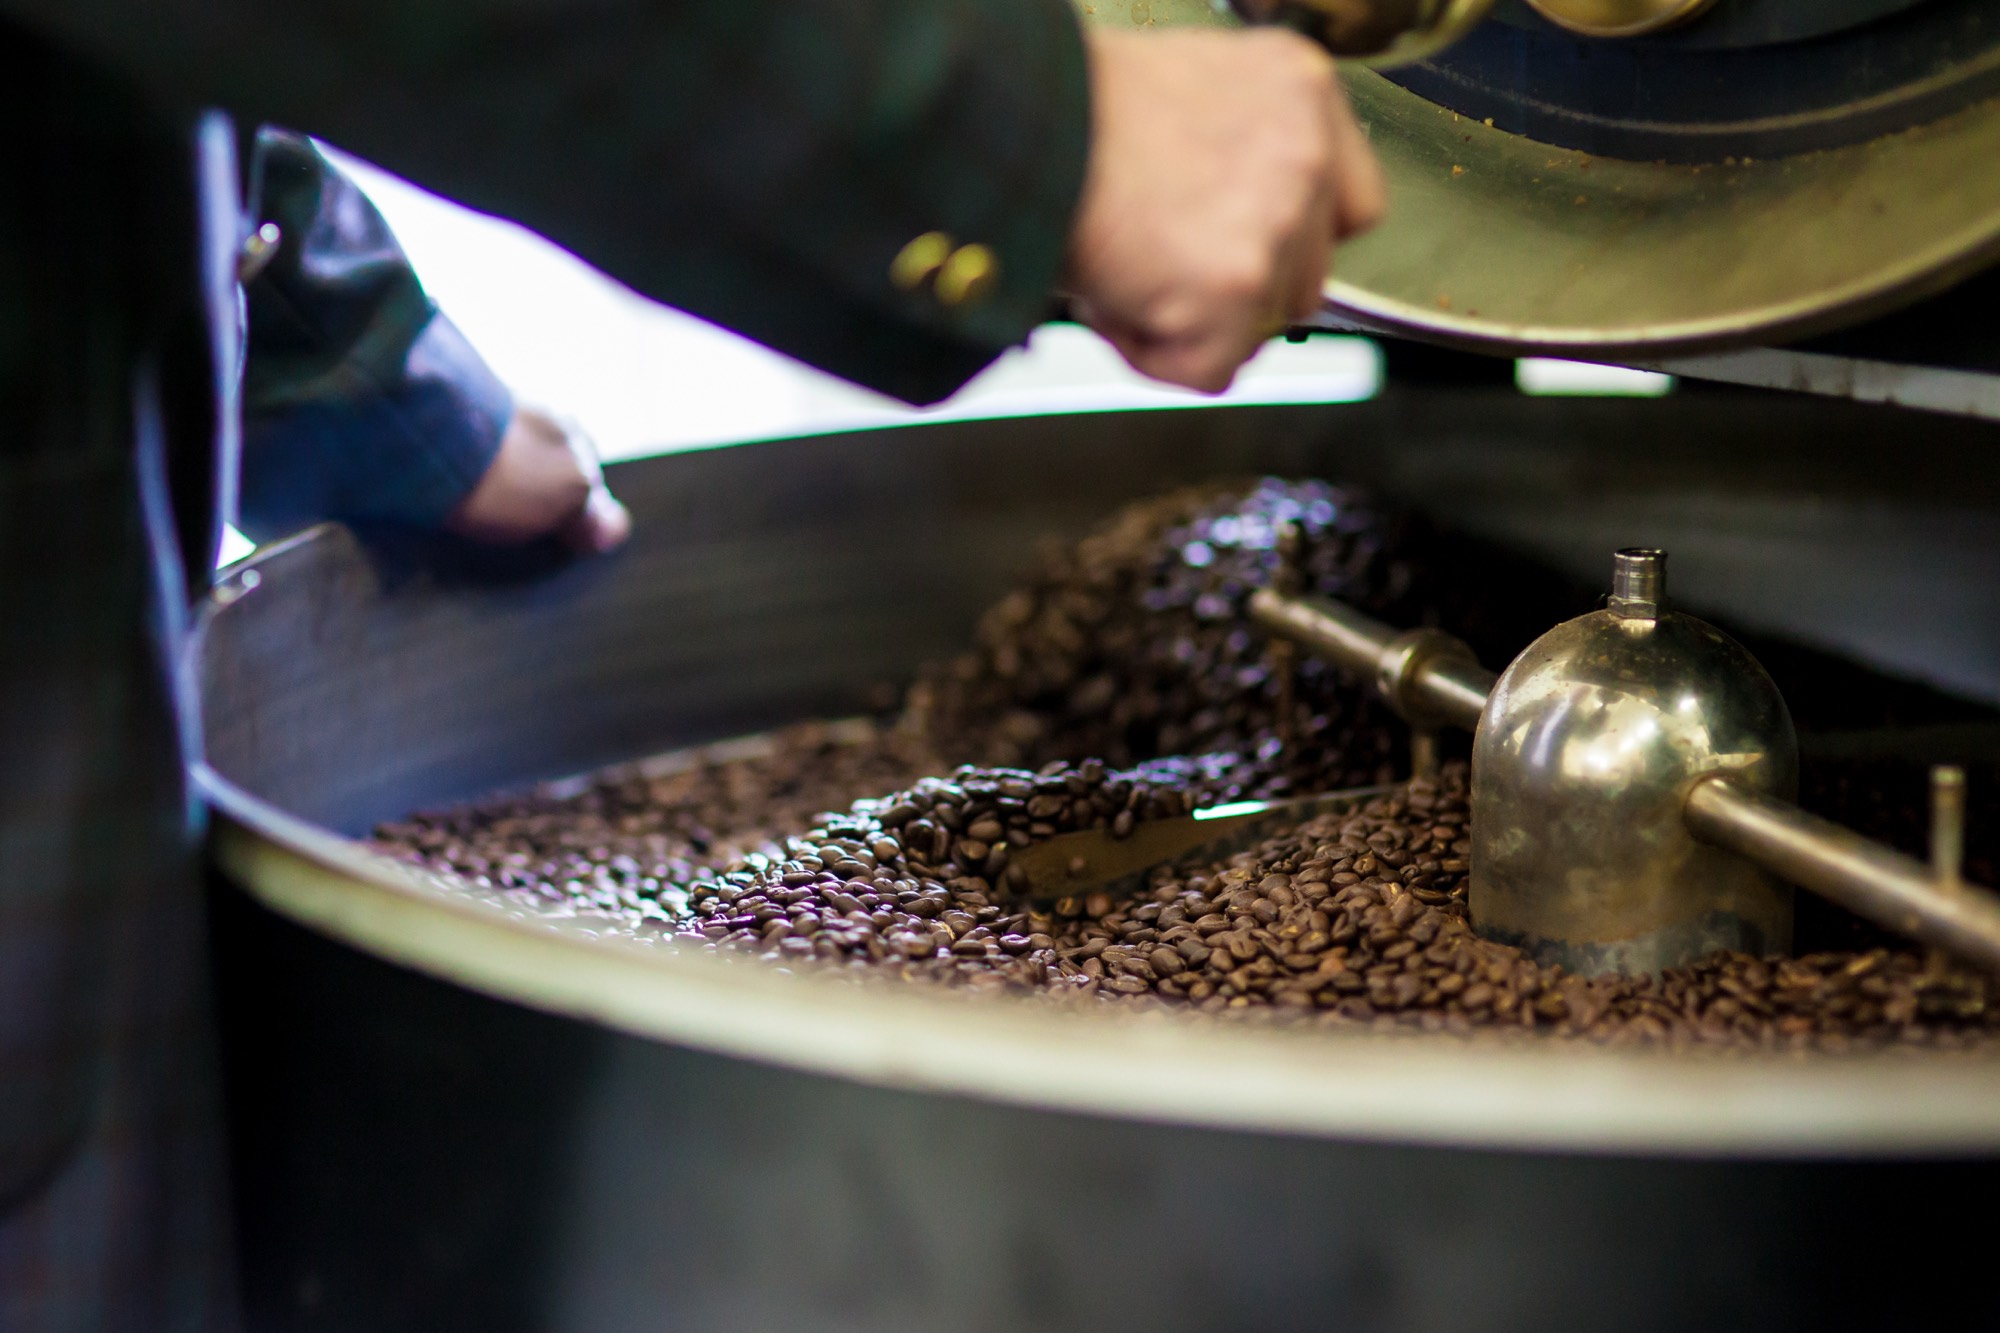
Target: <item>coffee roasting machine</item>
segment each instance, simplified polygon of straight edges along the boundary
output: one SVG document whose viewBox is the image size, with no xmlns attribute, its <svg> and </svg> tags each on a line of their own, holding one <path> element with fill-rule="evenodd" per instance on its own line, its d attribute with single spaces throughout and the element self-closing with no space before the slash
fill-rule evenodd
<svg viewBox="0 0 2000 1333">
<path fill-rule="evenodd" d="M 662 457 L 613 468 L 640 525 L 630 551 L 607 563 L 541 569 L 453 550 L 403 551 L 316 529 L 226 571 L 205 609 L 189 669 L 203 684 L 216 839 L 216 935 L 253 1329 L 1404 1329 L 1916 1326 L 1947 1310 L 1989 1324 L 2000 1311 L 1979 1259 L 2000 1169 L 2000 1059 L 1991 1054 L 1727 1057 L 1254 1029 L 819 981 L 653 949 L 435 881 L 354 841 L 381 818 L 862 705 L 867 688 L 954 648 L 1044 535 L 1080 533 L 1125 499 L 1220 475 L 1317 475 L 1368 485 L 1609 599 L 1551 610 L 1549 636 L 1514 662 L 1279 589 L 1252 598 L 1259 629 L 1372 677 L 1417 729 L 1419 765 L 1476 723 L 1474 923 L 1584 969 L 1647 969 L 1719 943 L 1781 945 L 1798 883 L 1891 927 L 2000 971 L 1990 901 L 1957 872 L 1967 827 L 1952 767 L 2000 759 L 2000 12 L 1964 0 L 1238 0 L 1249 19 L 1288 22 L 1383 63 L 1343 74 L 1392 182 L 1393 221 L 1340 254 L 1320 329 L 1385 336 L 1388 385 L 1373 401 L 941 423 Z M 1941 764 L 1930 865 L 1807 820 L 1788 805 L 1797 752 Z M 1655 400 L 1526 398 L 1486 368 L 1528 352 L 1673 370 L 1681 387 Z M 1607 672 L 1699 717 L 1698 728 L 1656 710 L 1615 774 L 1551 770 Z M 1795 697 L 1796 731 L 1769 678 L 1708 620 L 1808 654 L 1763 665 L 1830 698 L 1887 679 L 1932 687 L 1888 724 L 1848 727 Z M 1090 0 L 1086 21 L 1144 26 L 1237 22 L 1202 0 Z M 1516 890 L 1619 865 L 1591 890 L 1630 912 L 1610 923 Z"/>
</svg>

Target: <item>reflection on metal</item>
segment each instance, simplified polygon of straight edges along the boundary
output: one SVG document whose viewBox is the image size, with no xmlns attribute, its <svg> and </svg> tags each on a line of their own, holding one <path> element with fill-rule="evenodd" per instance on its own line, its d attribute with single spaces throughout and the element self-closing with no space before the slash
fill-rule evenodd
<svg viewBox="0 0 2000 1333">
<path fill-rule="evenodd" d="M 1368 787 L 1294 799 L 1239 802 L 1198 811 L 1185 817 L 1142 821 L 1125 838 L 1116 837 L 1108 827 L 1057 836 L 1016 852 L 1008 860 L 1007 887 L 1030 900 L 1072 897 L 1134 881 L 1146 871 L 1201 849 L 1216 857 L 1254 842 L 1279 822 L 1294 824 L 1320 815 L 1348 811 L 1397 788 Z"/>
<path fill-rule="evenodd" d="M 1515 364 L 1515 383 L 1520 392 L 1533 396 L 1634 397 L 1649 398 L 1661 397 L 1673 390 L 1676 380 L 1672 375 L 1620 366 L 1547 358 L 1519 358 Z"/>
<path fill-rule="evenodd" d="M 1996 420 L 2000 420 L 2000 374 L 1905 364 L 1775 348 L 1758 348 L 1738 352 L 1641 362 L 1644 367 L 1682 377 L 1816 394 Z"/>
<path fill-rule="evenodd" d="M 1217 0 L 1226 10 L 1253 24 L 1274 24 L 1290 27 L 1314 39 L 1336 56 L 1357 59 L 1380 68 L 1419 61 L 1449 46 L 1486 17 L 1495 0 Z"/>
<path fill-rule="evenodd" d="M 1939 290 L 2000 255 L 2000 101 L 1982 102 L 1926 126 L 1871 141 L 1785 159 L 1678 165 L 1596 158 L 1500 131 L 1450 112 L 1366 70 L 1352 70 L 1344 81 L 1388 178 L 1391 209 L 1380 228 L 1341 248 L 1325 290 L 1330 305 L 1376 327 L 1484 350 L 1581 355 L 1682 354 L 1796 337 L 1854 322 Z M 1090 22 L 1120 27 L 1226 23 L 1199 0 L 1084 4 Z"/>
<path fill-rule="evenodd" d="M 1686 22 L 1712 7 L 1715 0 L 1527 0 L 1533 9 L 1554 24 L 1581 35 L 1596 37 L 1634 37 L 1665 30 Z"/>
<path fill-rule="evenodd" d="M 1696 841 L 1682 817 L 1682 801 L 1691 782 L 1724 771 L 1748 789 L 1786 800 L 1797 792 L 1797 742 L 1788 711 L 1774 683 L 1747 650 L 1706 622 L 1664 608 L 1664 552 L 1620 551 L 1607 608 L 1559 625 L 1524 651 L 1498 679 L 1479 725 L 1472 758 L 1470 915 L 1479 934 L 1517 944 L 1540 960 L 1584 973 L 1653 973 L 1726 948 L 1760 956 L 1790 947 L 1792 890 L 1757 864 Z"/>
</svg>

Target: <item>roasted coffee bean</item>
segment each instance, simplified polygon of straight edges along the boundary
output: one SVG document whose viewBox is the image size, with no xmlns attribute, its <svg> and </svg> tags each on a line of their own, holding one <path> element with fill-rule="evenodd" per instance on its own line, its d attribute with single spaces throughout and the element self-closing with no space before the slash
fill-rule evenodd
<svg viewBox="0 0 2000 1333">
<path fill-rule="evenodd" d="M 982 620 L 973 653 L 922 672 L 892 723 L 810 724 L 671 762 L 622 766 L 584 782 L 420 816 L 378 830 L 377 845 L 480 891 L 662 937 L 675 947 L 750 953 L 790 969 L 838 969 L 976 989 L 1029 989 L 1064 1003 L 1123 1003 L 1145 995 L 1211 1013 L 1359 1027 L 1406 1026 L 1426 1031 L 1533 1030 L 1592 1042 L 1845 1050 L 1888 1044 L 1956 1048 L 2000 1034 L 2000 984 L 1849 921 L 1815 943 L 1801 898 L 1803 957 L 1766 960 L 1723 954 L 1653 977 L 1583 980 L 1471 935 L 1463 910 L 1470 844 L 1463 767 L 1408 785 L 1349 814 L 1309 820 L 1238 854 L 1161 868 L 1136 897 L 1094 893 L 1027 912 L 1011 898 L 1010 851 L 1090 827 L 1120 835 L 1204 804 L 1386 780 L 1405 731 L 1359 684 L 1308 659 L 1281 665 L 1241 614 L 1248 593 L 1272 580 L 1277 525 L 1300 525 L 1306 585 L 1397 623 L 1420 623 L 1419 572 L 1397 548 L 1392 517 L 1331 486 L 1269 482 L 1181 493 L 1133 507 L 1081 542 L 1061 548 Z M 1854 762 L 1807 768 L 1805 803 L 1911 851 L 1923 848 L 1923 769 Z M 1968 874 L 1992 883 L 1996 867 L 1987 829 L 2000 827 L 2000 770 L 1975 773 Z"/>
</svg>

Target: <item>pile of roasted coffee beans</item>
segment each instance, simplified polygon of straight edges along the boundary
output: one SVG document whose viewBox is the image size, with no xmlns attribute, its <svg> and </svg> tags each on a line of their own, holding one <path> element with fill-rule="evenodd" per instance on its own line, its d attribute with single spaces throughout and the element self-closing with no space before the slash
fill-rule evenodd
<svg viewBox="0 0 2000 1333">
<path fill-rule="evenodd" d="M 1050 547 L 1025 580 L 981 618 L 973 652 L 922 675 L 909 694 L 907 723 L 963 759 L 995 766 L 1037 767 L 1051 760 L 1095 757 L 1120 768 L 1162 755 L 1233 753 L 1251 758 L 1267 771 L 1267 791 L 1298 781 L 1337 788 L 1389 780 L 1400 759 L 1403 728 L 1362 684 L 1309 656 L 1280 672 L 1266 636 L 1247 623 L 1243 609 L 1250 593 L 1272 582 L 1279 564 L 1278 535 L 1286 524 L 1298 533 L 1297 573 L 1302 589 L 1340 599 L 1396 625 L 1423 622 L 1404 516 L 1324 482 L 1268 480 L 1184 490 L 1129 506 L 1081 542 Z"/>
<path fill-rule="evenodd" d="M 916 737 L 859 719 L 841 723 L 808 722 L 744 742 L 707 747 L 605 771 L 578 782 L 546 785 L 529 793 L 491 797 L 465 806 L 422 812 L 376 829 L 375 844 L 406 860 L 552 914 L 587 914 L 629 926 L 672 921 L 685 915 L 687 888 L 747 854 L 777 854 L 781 841 L 820 816 L 941 766 Z"/>
<path fill-rule="evenodd" d="M 1072 972 L 1055 954 L 1057 919 L 1012 900 L 1007 871 L 1010 853 L 1046 838 L 1091 827 L 1126 836 L 1137 821 L 1176 817 L 1217 798 L 1228 786 L 1226 765 L 1167 759 L 1116 773 L 1095 759 L 1073 766 L 1057 760 L 1036 771 L 963 767 L 948 778 L 924 778 L 905 791 L 860 803 L 787 843 L 782 860 L 755 853 L 692 892 L 693 926 L 707 942 L 761 953 L 773 962 L 794 958 L 868 965 L 891 964 L 904 974 L 985 987 L 1014 983 L 1034 987 L 1055 983 Z"/>
<path fill-rule="evenodd" d="M 674 946 L 746 954 L 786 967 L 1036 995 L 1069 1003 L 1161 1003 L 1243 1018 L 1447 1032 L 1534 1031 L 1604 1043 L 1768 1049 L 1970 1045 L 2000 1028 L 2000 994 L 1986 980 L 1801 897 L 1801 957 L 1763 960 L 1725 954 L 1653 977 L 1589 979 L 1566 975 L 1468 930 L 1464 902 L 1469 844 L 1463 767 L 1274 834 L 1251 850 L 1163 867 L 1138 891 L 1031 904 L 1014 893 L 1007 867 L 1018 849 L 1075 829 L 1127 832 L 1137 822 L 1229 800 L 1378 782 L 1396 765 L 1401 728 L 1353 683 L 1307 659 L 1283 687 L 1265 641 L 1242 622 L 1242 599 L 1272 577 L 1278 524 L 1304 529 L 1310 584 L 1401 623 L 1421 623 L 1407 553 L 1390 536 L 1401 521 L 1332 486 L 1269 481 L 1174 494 L 1130 508 L 1084 542 L 1048 553 L 1034 576 L 985 617 L 974 654 L 922 675 L 895 720 L 794 726 L 757 742 L 606 771 L 589 779 L 383 826 L 378 846 L 489 891 Z M 1806 805 L 1914 852 L 1923 844 L 1922 766 L 1846 761 L 1807 766 Z M 1995 870 L 1983 831 L 2000 827 L 2000 769 L 1974 772 L 1971 874 Z"/>
<path fill-rule="evenodd" d="M 1465 1032 L 1489 1028 L 1538 1030 L 1610 1043 L 1845 1049 L 1859 1044 L 1963 1045 L 2000 1026 L 2000 993 L 1989 998 L 1986 979 L 1918 954 L 1881 949 L 1774 961 L 1727 953 L 1653 977 L 1588 979 L 1538 965 L 1514 948 L 1474 937 L 1464 919 L 1468 811 L 1463 767 L 1374 799 L 1349 814 L 1320 816 L 1221 862 L 1192 861 L 1157 873 L 1148 891 L 1028 904 L 1007 891 L 1007 851 L 1060 832 L 1180 813 L 1206 775 L 1152 766 L 1121 775 L 1089 762 L 1028 771 L 968 769 L 856 807 L 790 843 L 784 861 L 753 860 L 693 891 L 694 925 L 705 942 L 779 963 L 808 962 L 982 989 L 1015 989 L 1078 997 L 1157 997 L 1213 1012 L 1256 1011 L 1338 1025 Z"/>
</svg>

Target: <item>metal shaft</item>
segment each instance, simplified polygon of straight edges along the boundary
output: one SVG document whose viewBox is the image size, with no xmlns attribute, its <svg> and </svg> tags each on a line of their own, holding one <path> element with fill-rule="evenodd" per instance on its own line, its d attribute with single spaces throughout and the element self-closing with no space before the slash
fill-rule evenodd
<svg viewBox="0 0 2000 1333">
<path fill-rule="evenodd" d="M 1414 674 L 1411 680 L 1411 691 L 1427 698 L 1443 720 L 1468 731 L 1476 730 L 1480 713 L 1497 677 L 1494 673 L 1473 664 L 1439 661 L 1427 665 Z"/>
<path fill-rule="evenodd" d="M 1694 836 L 1729 850 L 1880 925 L 2000 974 L 2000 896 L 1964 882 L 1957 874 L 1963 787 L 1948 776 L 1938 782 L 1941 809 L 1935 838 L 1941 858 L 1936 869 L 1786 802 L 1753 792 L 1720 774 L 1698 781 L 1685 802 L 1684 817 Z M 1479 667 L 1454 639 L 1428 631 L 1400 632 L 1344 605 L 1318 598 L 1284 596 L 1267 588 L 1254 593 L 1248 606 L 1254 621 L 1332 662 L 1376 681 L 1389 701 L 1414 722 L 1419 715 L 1474 731 L 1497 676 Z M 1412 639 L 1433 644 L 1432 653 L 1412 652 Z"/>
<path fill-rule="evenodd" d="M 1473 731 L 1497 676 L 1479 666 L 1462 644 L 1438 631 L 1398 631 L 1344 605 L 1322 599 L 1283 595 L 1266 588 L 1253 593 L 1249 605 L 1251 617 L 1267 630 L 1297 643 L 1317 655 L 1377 683 L 1391 704 L 1412 723 L 1443 723 Z"/>
<path fill-rule="evenodd" d="M 1787 803 L 1747 790 L 1723 774 L 1698 781 L 1687 798 L 1684 815 L 1696 837 L 1736 852 L 1886 928 L 1943 949 L 1993 972 L 2000 972 L 2000 897 L 1955 881 L 1943 881 L 1925 864 Z"/>
</svg>

